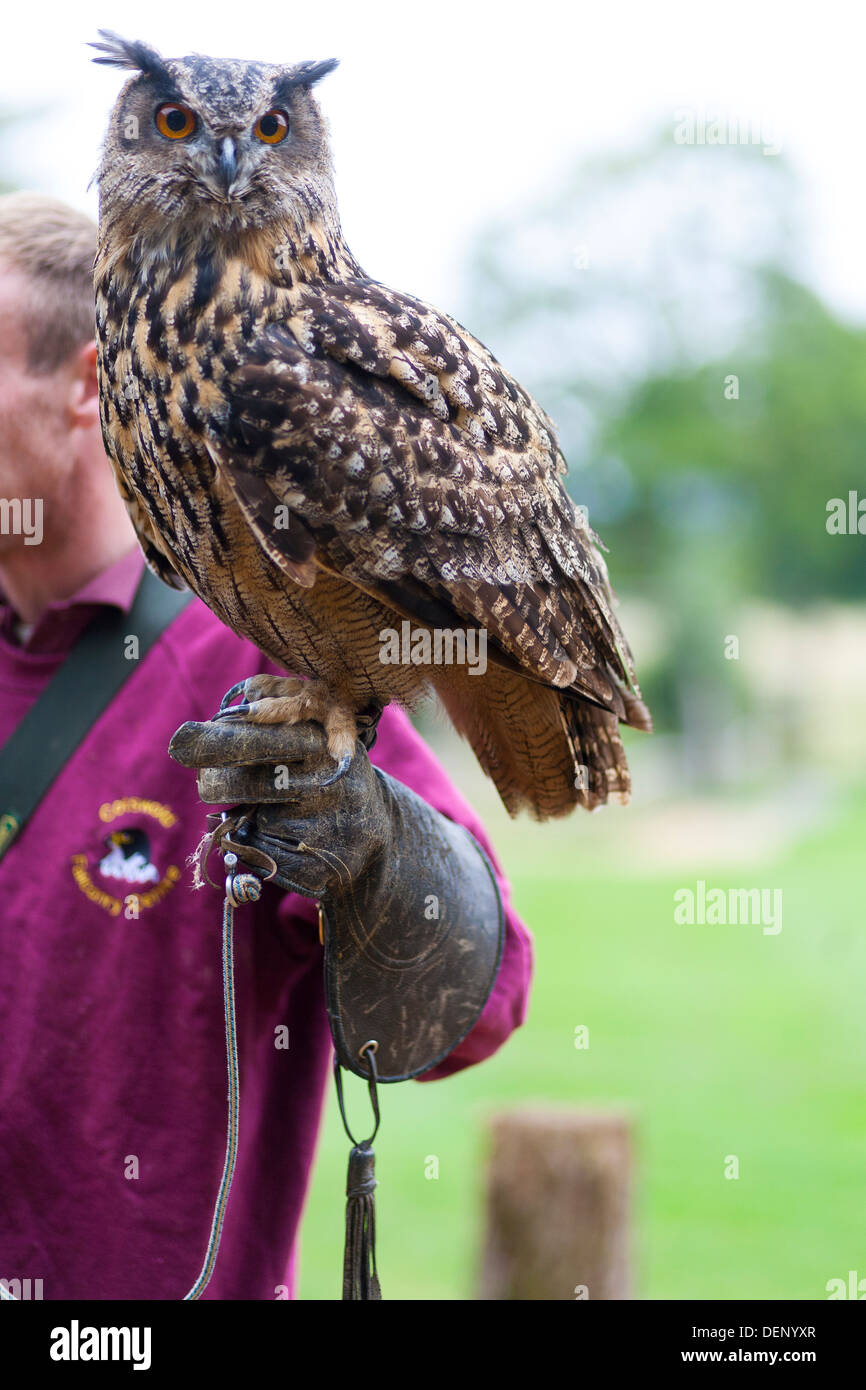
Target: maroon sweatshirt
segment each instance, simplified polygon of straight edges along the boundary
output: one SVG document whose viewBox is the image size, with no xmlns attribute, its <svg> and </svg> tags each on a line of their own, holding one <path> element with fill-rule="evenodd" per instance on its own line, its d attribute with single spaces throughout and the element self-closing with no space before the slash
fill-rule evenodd
<svg viewBox="0 0 866 1390">
<path fill-rule="evenodd" d="M 192 890 L 188 860 L 206 826 L 193 772 L 177 766 L 165 752 L 172 733 L 186 719 L 209 719 L 229 685 L 260 670 L 273 670 L 259 651 L 223 626 L 194 599 L 144 657 L 68 763 L 0 863 L 0 1280 L 40 1280 L 44 1299 L 182 1299 L 200 1272 L 223 1161 L 226 1119 L 225 1049 L 221 983 L 221 895 L 213 889 Z M 236 912 L 236 986 L 240 1084 L 240 1144 L 219 1259 L 205 1298 L 268 1300 L 295 1293 L 295 1245 L 314 1154 L 331 1057 L 314 902 L 266 885 L 261 900 Z M 531 939 L 510 905 L 509 890 L 480 823 L 403 713 L 390 706 L 381 719 L 372 761 L 472 832 L 494 861 L 507 911 L 507 938 L 494 990 L 477 1025 L 450 1057 L 422 1080 L 445 1076 L 490 1056 L 524 1019 L 531 973 Z M 22 646 L 15 639 L 14 615 L 0 599 L 0 745 L 6 741 L 101 605 L 130 608 L 144 564 L 137 548 L 67 601 L 52 605 Z M 289 1048 L 275 1045 L 288 1028 Z"/>
</svg>

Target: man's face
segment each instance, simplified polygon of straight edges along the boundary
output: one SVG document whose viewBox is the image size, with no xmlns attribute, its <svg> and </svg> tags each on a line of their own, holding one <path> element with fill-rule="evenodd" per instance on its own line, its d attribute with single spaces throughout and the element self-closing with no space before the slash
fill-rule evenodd
<svg viewBox="0 0 866 1390">
<path fill-rule="evenodd" d="M 69 443 L 69 371 L 62 366 L 49 374 L 35 374 L 28 366 L 26 324 L 31 295 L 26 276 L 0 258 L 0 505 L 0 539 L 0 555 L 24 545 L 27 538 L 14 524 L 15 515 L 33 516 L 35 499 L 40 499 L 45 534 L 63 522 L 61 513 L 70 505 L 65 494 L 70 471 Z"/>
</svg>

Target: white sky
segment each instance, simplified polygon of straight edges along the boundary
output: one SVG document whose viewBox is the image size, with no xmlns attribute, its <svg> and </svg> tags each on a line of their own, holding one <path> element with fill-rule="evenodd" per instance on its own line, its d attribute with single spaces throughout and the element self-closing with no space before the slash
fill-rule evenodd
<svg viewBox="0 0 866 1390">
<path fill-rule="evenodd" d="M 95 192 L 86 193 L 108 112 L 123 74 L 91 65 L 85 44 L 103 26 L 149 42 L 170 57 L 193 51 L 287 62 L 337 56 L 343 65 L 318 90 L 332 127 L 344 232 L 357 257 L 371 274 L 457 312 L 458 266 L 475 227 L 551 188 L 574 154 L 597 154 L 638 143 L 682 107 L 748 122 L 764 121 L 806 182 L 812 214 L 810 274 L 840 311 L 866 318 L 866 261 L 863 220 L 863 77 L 866 22 L 856 3 L 805 4 L 731 0 L 722 6 L 674 2 L 593 5 L 535 0 L 524 4 L 403 0 L 333 0 L 325 6 L 268 2 L 216 10 L 216 0 L 151 0 L 147 6 L 114 0 L 42 0 L 41 4 L 7 6 L 3 18 L 0 90 L 4 106 L 55 111 L 28 120 L 12 144 L 18 179 L 96 213 Z"/>
</svg>

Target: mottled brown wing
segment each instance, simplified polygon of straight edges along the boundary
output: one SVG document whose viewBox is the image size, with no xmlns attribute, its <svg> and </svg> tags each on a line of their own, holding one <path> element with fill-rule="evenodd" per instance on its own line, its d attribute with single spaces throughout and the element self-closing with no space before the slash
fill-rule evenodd
<svg viewBox="0 0 866 1390">
<path fill-rule="evenodd" d="M 314 565 L 333 570 L 411 617 L 435 626 L 482 625 L 506 662 L 515 663 L 530 677 L 576 693 L 627 719 L 633 673 L 630 654 L 612 612 L 605 568 L 590 531 L 558 479 L 565 467 L 549 419 L 474 338 L 445 316 L 370 281 L 304 290 L 300 305 L 286 326 L 272 326 L 245 350 L 224 383 L 230 409 L 208 445 L 260 542 L 299 582 L 312 582 Z"/>
</svg>

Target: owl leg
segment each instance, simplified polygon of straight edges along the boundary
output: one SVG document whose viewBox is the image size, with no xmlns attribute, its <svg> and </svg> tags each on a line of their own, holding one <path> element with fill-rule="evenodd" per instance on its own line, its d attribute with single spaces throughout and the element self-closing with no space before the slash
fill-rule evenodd
<svg viewBox="0 0 866 1390">
<path fill-rule="evenodd" d="M 336 701 L 329 687 L 322 681 L 258 674 L 236 684 L 225 695 L 215 719 L 238 719 L 257 724 L 317 722 L 323 726 L 327 737 L 328 751 L 338 764 L 336 773 L 326 781 L 325 786 L 341 777 L 351 763 L 358 734 L 355 713 L 351 708 Z M 240 693 L 244 701 L 238 705 L 229 704 Z"/>
</svg>

